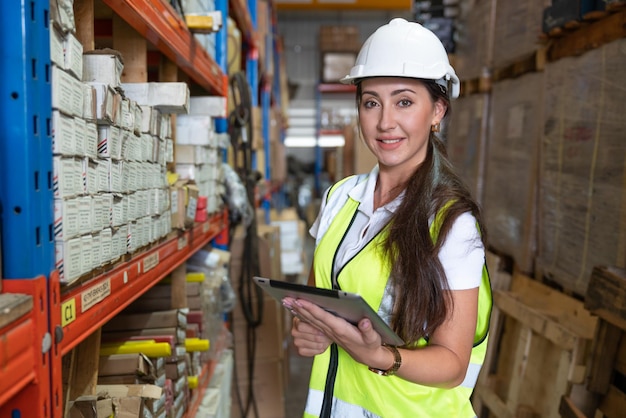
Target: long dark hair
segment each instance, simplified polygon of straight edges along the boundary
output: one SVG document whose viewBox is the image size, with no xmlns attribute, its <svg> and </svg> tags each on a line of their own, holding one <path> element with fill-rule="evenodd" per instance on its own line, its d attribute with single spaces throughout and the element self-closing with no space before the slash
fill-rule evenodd
<svg viewBox="0 0 626 418">
<path fill-rule="evenodd" d="M 391 277 L 395 290 L 395 301 L 393 309 L 392 327 L 409 345 L 432 334 L 446 319 L 453 306 L 446 276 L 438 256 L 441 249 L 454 222 L 462 213 L 471 212 L 479 224 L 483 244 L 486 244 L 486 232 L 483 225 L 479 206 L 473 199 L 469 190 L 455 171 L 447 157 L 445 145 L 435 134 L 431 133 L 429 140 L 426 158 L 405 184 L 405 194 L 401 204 L 396 210 L 389 225 L 387 238 L 383 245 L 383 250 L 391 264 Z M 447 105 L 446 118 L 450 107 L 450 101 L 445 89 L 432 80 L 421 80 L 427 89 L 433 101 L 441 100 Z M 429 223 L 445 205 L 448 205 L 443 215 L 439 232 L 434 243 L 430 233 Z M 357 101 L 360 102 L 361 90 L 360 82 L 357 88 Z"/>
</svg>

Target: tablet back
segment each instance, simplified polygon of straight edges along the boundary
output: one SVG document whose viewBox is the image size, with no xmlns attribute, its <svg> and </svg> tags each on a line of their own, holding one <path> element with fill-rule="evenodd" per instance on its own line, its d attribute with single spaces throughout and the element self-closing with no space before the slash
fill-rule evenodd
<svg viewBox="0 0 626 418">
<path fill-rule="evenodd" d="M 327 311 L 335 315 L 343 318 L 355 326 L 359 321 L 365 317 L 369 318 L 372 323 L 373 328 L 380 334 L 383 341 L 388 344 L 400 346 L 405 344 L 403 341 L 366 302 L 360 295 L 339 290 L 325 289 L 304 285 L 258 277 L 254 277 L 254 282 L 280 302 L 285 297 L 290 297 L 304 299 L 321 307 Z"/>
</svg>

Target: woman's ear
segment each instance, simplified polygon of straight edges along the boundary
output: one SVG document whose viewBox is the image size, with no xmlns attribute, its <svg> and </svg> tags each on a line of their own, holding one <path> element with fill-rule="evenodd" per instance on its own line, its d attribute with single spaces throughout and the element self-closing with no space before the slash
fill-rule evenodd
<svg viewBox="0 0 626 418">
<path fill-rule="evenodd" d="M 437 100 L 434 104 L 434 115 L 432 123 L 432 125 L 435 125 L 441 122 L 447 112 L 447 105 L 441 100 Z"/>
</svg>

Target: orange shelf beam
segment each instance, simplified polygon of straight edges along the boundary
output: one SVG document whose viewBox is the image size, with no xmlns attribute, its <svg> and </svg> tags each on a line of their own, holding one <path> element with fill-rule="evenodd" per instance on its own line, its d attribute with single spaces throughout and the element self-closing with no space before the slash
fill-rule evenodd
<svg viewBox="0 0 626 418">
<path fill-rule="evenodd" d="M 119 313 L 131 303 L 183 263 L 198 250 L 204 246 L 224 228 L 226 220 L 225 212 L 213 216 L 208 222 L 198 224 L 193 228 L 145 252 L 133 257 L 130 261 L 118 265 L 114 269 L 71 290 L 61 296 L 61 324 L 63 328 L 63 337 L 59 344 L 61 354 L 65 355 L 87 337 Z"/>
<path fill-rule="evenodd" d="M 318 91 L 322 93 L 351 93 L 356 92 L 356 86 L 351 84 L 345 85 L 347 84 L 324 83 L 318 85 Z"/>
<path fill-rule="evenodd" d="M 196 40 L 183 21 L 178 15 L 171 5 L 162 0 L 102 0 L 112 10 L 143 36 L 202 87 L 210 93 L 221 96 L 227 96 L 228 88 L 228 79 L 215 61 L 202 46 Z"/>
</svg>

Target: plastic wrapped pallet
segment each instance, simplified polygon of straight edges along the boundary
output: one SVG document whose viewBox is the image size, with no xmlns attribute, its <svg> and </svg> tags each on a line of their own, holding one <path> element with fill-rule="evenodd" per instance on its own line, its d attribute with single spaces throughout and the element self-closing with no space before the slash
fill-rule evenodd
<svg viewBox="0 0 626 418">
<path fill-rule="evenodd" d="M 540 175 L 539 249 L 538 262 L 546 275 L 569 291 L 585 295 L 591 270 L 596 265 L 611 265 L 623 268 L 625 264 L 626 222 L 624 217 L 625 183 L 624 133 L 626 129 L 624 114 L 623 89 L 615 75 L 623 73 L 626 62 L 626 39 L 622 38 L 578 57 L 566 58 L 547 65 L 545 70 L 546 82 L 544 109 L 545 118 Z"/>
<path fill-rule="evenodd" d="M 457 34 L 455 54 L 455 69 L 457 74 L 461 80 L 479 78 L 483 75 L 484 69 L 490 66 L 489 60 L 491 59 L 493 30 L 492 5 L 493 0 L 473 0 L 466 3 L 457 22 Z"/>
<path fill-rule="evenodd" d="M 495 25 L 494 48 L 494 66 L 498 68 L 513 63 L 518 59 L 533 53 L 540 47 L 539 38 L 542 32 L 542 19 L 543 9 L 551 4 L 551 0 L 536 0 L 516 2 L 501 0 L 497 4 Z"/>
<path fill-rule="evenodd" d="M 544 74 L 540 72 L 528 74 L 516 79 L 503 81 L 493 85 L 492 96 L 492 106 L 486 163 L 485 184 L 483 205 L 490 244 L 499 252 L 512 256 L 518 268 L 527 273 L 533 272 L 535 241 L 535 211 L 538 150 L 541 134 L 543 78 Z"/>
<path fill-rule="evenodd" d="M 482 140 L 484 133 L 483 121 L 484 107 L 487 97 L 484 93 L 460 97 L 453 104 L 454 109 L 451 122 L 447 128 L 447 144 L 448 156 L 459 174 L 472 193 L 474 197 L 478 198 L 481 192 L 482 182 L 481 174 L 482 170 L 481 166 Z"/>
</svg>

